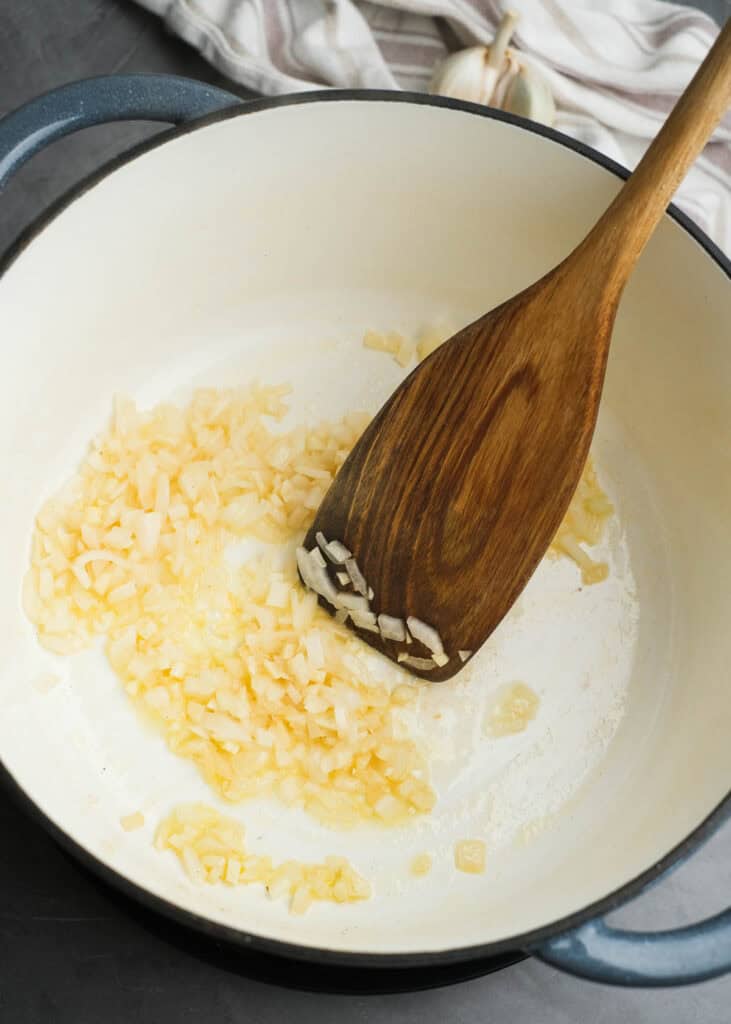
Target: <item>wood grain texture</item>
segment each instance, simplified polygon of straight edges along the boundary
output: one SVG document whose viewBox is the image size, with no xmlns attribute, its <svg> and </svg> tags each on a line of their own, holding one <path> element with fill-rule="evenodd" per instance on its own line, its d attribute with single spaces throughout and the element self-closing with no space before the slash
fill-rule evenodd
<svg viewBox="0 0 731 1024">
<path fill-rule="evenodd" d="M 729 23 L 631 179 L 586 239 L 565 261 L 538 282 L 458 333 L 411 373 L 366 430 L 327 493 L 305 544 L 313 548 L 317 530 L 344 543 L 354 554 L 373 592 L 372 611 L 404 618 L 412 614 L 437 628 L 450 659 L 445 667 L 415 673 L 431 680 L 447 679 L 462 667 L 457 650 L 477 650 L 509 610 L 545 553 L 567 509 L 586 460 L 596 421 L 615 314 L 624 284 L 678 184 L 731 101 L 731 27 Z M 358 629 L 363 639 L 393 659 L 405 646 Z"/>
</svg>

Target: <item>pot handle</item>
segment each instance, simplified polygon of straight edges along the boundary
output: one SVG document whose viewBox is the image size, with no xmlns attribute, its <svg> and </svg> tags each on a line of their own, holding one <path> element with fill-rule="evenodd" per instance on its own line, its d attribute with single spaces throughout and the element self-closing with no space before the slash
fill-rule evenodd
<svg viewBox="0 0 731 1024">
<path fill-rule="evenodd" d="M 152 74 L 131 74 L 94 77 L 62 86 L 27 103 L 0 120 L 0 191 L 14 173 L 33 155 L 48 144 L 75 131 L 105 122 L 132 120 L 156 121 L 180 124 L 241 103 L 237 96 L 199 81 L 176 76 Z"/>
<path fill-rule="evenodd" d="M 631 931 L 610 926 L 602 919 L 593 920 L 572 931 L 554 937 L 531 952 L 541 960 L 571 974 L 602 983 L 634 987 L 653 987 L 683 985 L 710 979 L 731 971 L 731 907 L 715 916 L 683 928 L 656 932 Z"/>
</svg>

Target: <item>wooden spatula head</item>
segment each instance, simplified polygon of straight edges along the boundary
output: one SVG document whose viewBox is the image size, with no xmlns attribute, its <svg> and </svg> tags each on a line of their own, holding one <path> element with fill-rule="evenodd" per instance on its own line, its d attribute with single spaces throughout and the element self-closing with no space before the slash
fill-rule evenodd
<svg viewBox="0 0 731 1024">
<path fill-rule="evenodd" d="M 376 416 L 350 454 L 324 500 L 304 545 L 315 548 L 317 533 L 340 541 L 352 552 L 373 594 L 370 609 L 404 620 L 411 615 L 436 628 L 450 661 L 416 673 L 431 680 L 447 679 L 464 666 L 464 652 L 476 652 L 510 608 L 554 537 L 579 479 L 594 428 L 615 304 L 598 311 L 571 306 L 567 267 L 560 267 L 545 279 L 462 330 L 417 367 Z M 384 640 L 379 633 L 353 626 L 363 639 L 396 661 L 401 653 L 428 659 L 430 651 L 419 644 Z M 583 343 L 587 330 L 594 336 L 594 344 Z"/>
</svg>

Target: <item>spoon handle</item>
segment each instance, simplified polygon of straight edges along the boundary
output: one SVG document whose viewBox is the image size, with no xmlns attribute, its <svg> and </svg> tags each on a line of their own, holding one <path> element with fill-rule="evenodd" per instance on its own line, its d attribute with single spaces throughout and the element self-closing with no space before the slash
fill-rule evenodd
<svg viewBox="0 0 731 1024">
<path fill-rule="evenodd" d="M 729 19 L 708 54 L 633 173 L 610 206 L 574 254 L 605 266 L 604 289 L 611 283 L 615 297 L 619 294 L 678 186 L 712 134 L 731 102 L 731 19 Z M 602 280 L 602 274 L 596 273 L 597 282 Z"/>
</svg>

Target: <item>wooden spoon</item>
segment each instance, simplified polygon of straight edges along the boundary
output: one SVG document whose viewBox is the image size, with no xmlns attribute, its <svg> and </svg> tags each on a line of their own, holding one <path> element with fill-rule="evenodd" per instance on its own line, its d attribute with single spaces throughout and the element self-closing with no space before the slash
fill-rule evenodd
<svg viewBox="0 0 731 1024">
<path fill-rule="evenodd" d="M 316 546 L 316 534 L 341 542 L 351 552 L 372 593 L 368 610 L 400 618 L 413 616 L 435 628 L 449 661 L 431 668 L 407 666 L 428 680 L 447 680 L 464 665 L 457 651 L 475 652 L 497 626 L 525 586 L 556 533 L 579 480 L 595 427 L 615 313 L 623 287 L 674 192 L 731 102 L 731 24 L 730 20 L 637 168 L 588 236 L 561 264 L 537 282 L 456 334 L 411 373 L 367 428 L 328 490 L 305 542 L 307 552 Z M 427 659 L 430 653 L 421 643 L 384 640 L 362 609 L 364 628 L 354 627 L 364 640 L 396 661 L 400 653 Z M 313 583 L 305 561 L 299 564 L 305 582 Z"/>
</svg>

